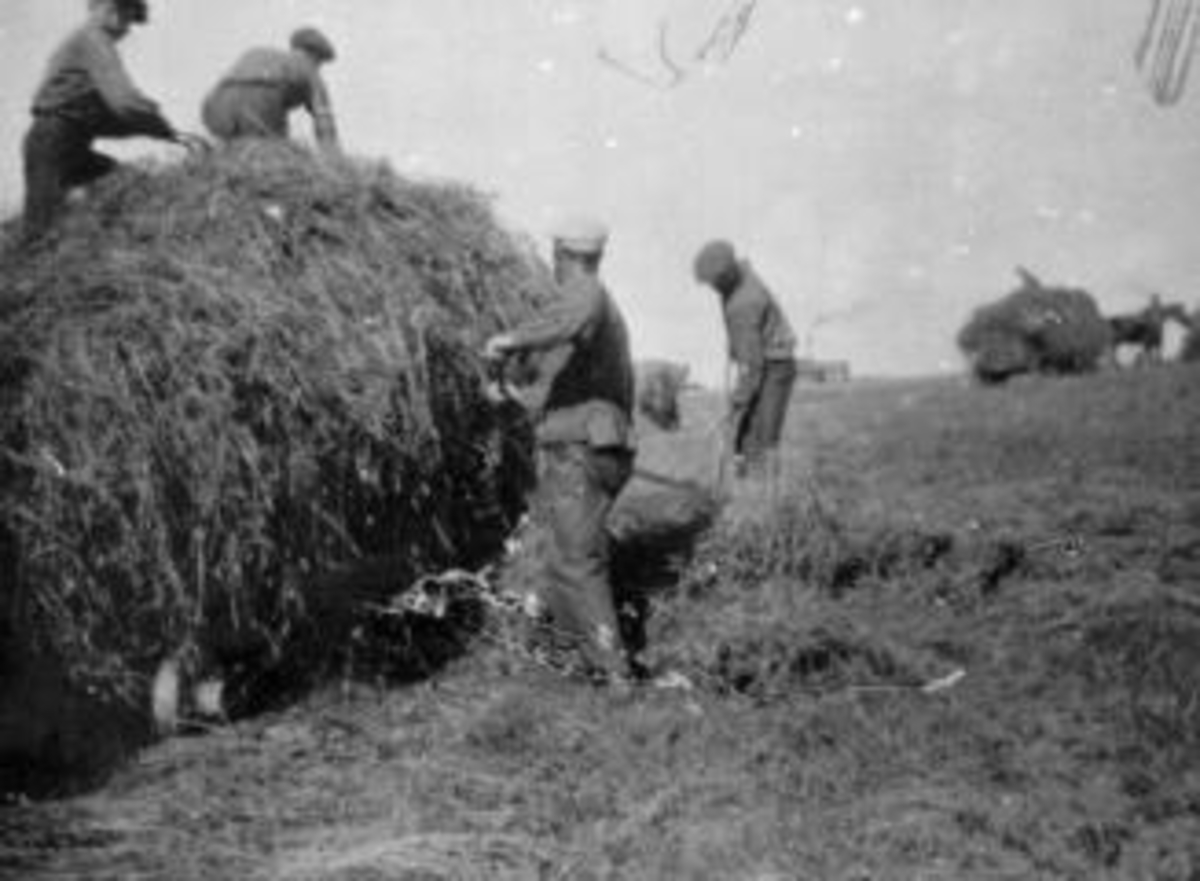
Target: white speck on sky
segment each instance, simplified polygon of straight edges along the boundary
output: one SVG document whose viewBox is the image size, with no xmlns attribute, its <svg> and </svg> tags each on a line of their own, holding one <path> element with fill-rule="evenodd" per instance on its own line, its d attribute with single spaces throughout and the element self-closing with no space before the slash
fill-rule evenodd
<svg viewBox="0 0 1200 881">
<path fill-rule="evenodd" d="M 555 9 L 552 13 L 552 20 L 556 25 L 568 27 L 579 23 L 582 17 L 579 10 L 571 7 Z"/>
</svg>

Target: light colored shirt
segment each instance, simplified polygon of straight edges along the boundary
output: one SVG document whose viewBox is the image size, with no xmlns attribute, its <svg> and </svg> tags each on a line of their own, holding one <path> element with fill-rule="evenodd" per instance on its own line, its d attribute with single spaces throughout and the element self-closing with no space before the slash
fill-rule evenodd
<svg viewBox="0 0 1200 881">
<path fill-rule="evenodd" d="M 259 46 L 245 52 L 223 78 L 218 88 L 225 86 L 275 87 L 283 114 L 302 106 L 312 116 L 316 140 L 323 145 L 335 146 L 338 142 L 335 118 L 329 93 L 316 62 L 305 53 Z"/>
</svg>

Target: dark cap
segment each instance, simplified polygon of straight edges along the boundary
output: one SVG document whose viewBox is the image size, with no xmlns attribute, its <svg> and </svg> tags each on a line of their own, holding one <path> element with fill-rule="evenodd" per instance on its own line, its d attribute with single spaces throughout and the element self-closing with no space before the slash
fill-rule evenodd
<svg viewBox="0 0 1200 881">
<path fill-rule="evenodd" d="M 312 27 L 303 27 L 293 32 L 290 39 L 290 45 L 294 49 L 306 52 L 321 62 L 328 62 L 334 60 L 336 54 L 333 46 L 329 39 L 320 31 Z"/>
<path fill-rule="evenodd" d="M 715 240 L 709 242 L 702 247 L 696 256 L 694 263 L 694 273 L 697 280 L 704 283 L 711 284 L 737 266 L 737 258 L 735 250 L 732 244 L 724 240 Z"/>
<path fill-rule="evenodd" d="M 148 5 L 146 0 L 116 0 L 116 7 L 131 23 L 138 24 L 145 24 L 148 20 Z"/>
</svg>

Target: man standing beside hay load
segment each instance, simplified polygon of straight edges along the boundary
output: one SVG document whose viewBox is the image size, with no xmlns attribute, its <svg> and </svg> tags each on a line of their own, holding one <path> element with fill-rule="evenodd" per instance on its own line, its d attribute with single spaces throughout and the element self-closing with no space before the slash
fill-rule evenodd
<svg viewBox="0 0 1200 881">
<path fill-rule="evenodd" d="M 34 120 L 23 144 L 25 180 L 24 238 L 28 242 L 38 239 L 51 227 L 72 188 L 85 185 L 115 170 L 117 161 L 92 149 L 94 139 L 142 136 L 171 141 L 187 142 L 162 115 L 157 104 L 133 86 L 115 46 L 135 24 L 144 24 L 149 16 L 145 0 L 89 0 L 88 22 L 69 36 L 56 50 L 34 98 L 32 110 Z"/>
<path fill-rule="evenodd" d="M 730 401 L 729 423 L 739 474 L 776 478 L 778 469 L 778 448 L 797 373 L 795 354 L 796 338 L 791 326 L 774 297 L 746 260 L 739 260 L 730 242 L 715 240 L 704 245 L 695 258 L 694 273 L 697 280 L 712 287 L 720 296 L 727 330 L 730 357 L 739 368 L 738 380 Z"/>
<path fill-rule="evenodd" d="M 564 298 L 551 312 L 539 320 L 488 340 L 487 356 L 495 360 L 512 354 L 565 349 L 565 359 L 551 379 L 537 430 L 539 453 L 539 488 L 536 509 L 551 537 L 542 593 L 557 632 L 570 640 L 592 672 L 614 685 L 628 682 L 629 661 L 622 645 L 609 569 L 609 538 L 605 524 L 614 501 L 631 476 L 635 446 L 633 436 L 634 375 L 625 321 L 611 296 L 597 275 L 607 240 L 607 229 L 595 220 L 581 218 L 564 221 L 554 234 L 554 272 Z"/>
</svg>

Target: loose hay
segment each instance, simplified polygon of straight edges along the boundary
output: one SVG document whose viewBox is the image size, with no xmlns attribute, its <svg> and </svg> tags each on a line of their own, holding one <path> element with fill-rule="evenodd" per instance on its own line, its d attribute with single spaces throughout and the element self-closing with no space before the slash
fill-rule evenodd
<svg viewBox="0 0 1200 881">
<path fill-rule="evenodd" d="M 480 345 L 485 336 L 522 319 L 551 293 L 547 274 L 526 243 L 498 225 L 484 196 L 462 185 L 401 180 L 384 165 L 317 158 L 294 146 L 254 144 L 179 165 L 114 175 L 33 254 L 7 253 L 0 278 L 0 473 L 3 582 L 15 586 L 15 618 L 62 661 L 78 684 L 141 703 L 149 670 L 176 651 L 198 655 L 264 653 L 275 659 L 303 644 L 303 666 L 311 669 L 347 636 L 347 610 L 367 592 L 399 587 L 423 568 L 478 560 L 498 550 L 521 502 L 509 476 L 527 473 L 528 426 L 498 416 L 482 397 Z M 387 574 L 362 586 L 344 577 L 335 596 L 315 576 L 368 558 L 387 560 Z"/>
<path fill-rule="evenodd" d="M 689 369 L 687 365 L 664 361 L 647 361 L 636 364 L 637 406 L 638 413 L 659 429 L 670 432 L 680 427 L 679 395 L 687 383 Z"/>
<path fill-rule="evenodd" d="M 1109 327 L 1091 294 L 1077 289 L 1044 287 L 1036 278 L 1022 270 L 1023 286 L 1000 300 L 977 309 L 958 335 L 958 343 L 977 378 L 986 383 L 1000 383 L 1015 375 L 1029 373 L 1083 374 L 1096 369 L 1110 348 L 1111 339 Z"/>
<path fill-rule="evenodd" d="M 1115 599 L 1091 609 L 1078 621 L 1080 649 L 1067 662 L 1082 671 L 1095 687 L 1119 694 L 1130 741 L 1156 749 L 1160 757 L 1171 752 L 1189 753 L 1200 741 L 1200 603 L 1190 593 L 1155 585 L 1149 589 L 1120 591 Z"/>
<path fill-rule="evenodd" d="M 472 657 L 429 687 L 347 696 L 330 689 L 278 716 L 244 722 L 217 736 L 160 743 L 93 797 L 0 811 L 0 864 L 29 879 L 76 877 L 434 877 L 809 878 L 1192 878 L 1200 865 L 1200 758 L 1195 711 L 1199 636 L 1194 579 L 1164 586 L 1154 573 L 1156 553 L 1195 540 L 1200 517 L 1188 438 L 1197 405 L 1190 369 L 1170 368 L 1039 385 L 988 402 L 950 382 L 865 390 L 819 403 L 803 424 L 835 428 L 814 440 L 821 469 L 813 485 L 787 487 L 799 510 L 775 527 L 792 533 L 773 540 L 759 526 L 720 522 L 678 595 L 659 597 L 653 641 L 697 686 L 617 697 L 533 670 L 499 669 Z M 682 659 L 704 672 L 746 674 L 743 690 L 715 695 Z M 1084 538 L 1081 565 L 1069 565 L 1044 544 L 1067 530 Z M 1043 452 L 1075 444 L 1089 454 L 1088 464 L 1062 478 L 1058 461 Z M 1021 467 L 996 468 L 991 445 L 1013 446 L 1014 439 L 1032 439 Z M 962 666 L 968 673 L 954 688 L 931 693 L 904 686 Z M 1011 558 L 1008 547 L 1023 547 L 1028 562 L 988 591 Z M 845 559 L 861 574 L 834 592 Z M 960 601 L 941 602 L 946 582 L 962 583 Z M 869 445 L 857 443 L 859 424 L 874 426 Z M 942 466 L 930 491 L 926 457 Z M 716 664 L 722 647 L 738 666 Z"/>
</svg>

